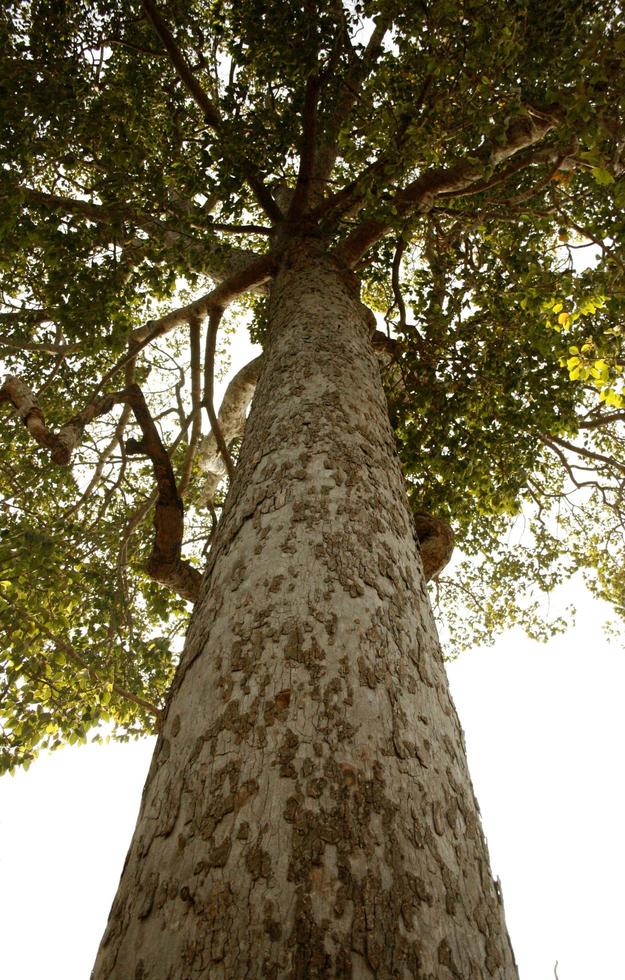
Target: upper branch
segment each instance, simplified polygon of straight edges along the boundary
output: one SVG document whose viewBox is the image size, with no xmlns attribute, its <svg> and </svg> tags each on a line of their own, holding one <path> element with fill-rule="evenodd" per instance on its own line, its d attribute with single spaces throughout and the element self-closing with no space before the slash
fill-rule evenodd
<svg viewBox="0 0 625 980">
<path fill-rule="evenodd" d="M 317 117 L 318 96 L 321 84 L 320 75 L 316 73 L 308 77 L 306 86 L 302 125 L 302 144 L 297 182 L 289 208 L 287 222 L 295 221 L 305 210 L 309 201 L 316 154 Z"/>
<path fill-rule="evenodd" d="M 349 117 L 354 106 L 360 97 L 363 84 L 373 69 L 383 49 L 383 41 L 392 21 L 391 13 L 381 13 L 376 17 L 374 29 L 363 53 L 359 55 L 352 47 L 347 69 L 340 84 L 338 95 L 332 111 L 325 120 L 322 133 L 318 142 L 313 175 L 313 179 L 320 192 L 328 180 L 337 156 L 337 143 L 339 132 Z M 347 28 L 343 23 L 340 30 L 346 32 Z"/>
<path fill-rule="evenodd" d="M 197 237 L 180 229 L 180 224 L 138 211 L 125 201 L 106 205 L 42 191 L 23 185 L 17 188 L 27 205 L 46 208 L 65 214 L 74 215 L 107 227 L 113 228 L 121 223 L 127 223 L 147 233 L 150 240 L 155 239 L 162 245 L 179 248 L 182 241 L 194 271 L 203 273 L 214 279 L 222 279 L 248 265 L 256 257 L 256 253 L 250 250 L 233 248 L 218 238 L 206 238 L 206 226 L 202 226 L 203 238 Z M 209 231 L 242 232 L 269 234 L 270 229 L 258 225 L 228 226 L 211 222 L 208 227 Z M 131 251 L 138 249 L 136 259 L 145 249 L 146 243 L 133 238 L 129 243 Z M 110 233 L 107 242 L 115 237 Z"/>
<path fill-rule="evenodd" d="M 486 169 L 493 169 L 523 150 L 533 147 L 558 125 L 560 114 L 555 108 L 550 114 L 528 111 L 526 116 L 513 121 L 508 127 L 502 140 L 478 152 L 479 162 L 462 161 L 448 168 L 431 168 L 383 202 L 389 217 L 366 219 L 350 233 L 337 250 L 338 257 L 350 267 L 354 266 L 370 247 L 394 229 L 397 222 L 417 212 L 426 212 L 431 209 L 436 198 L 442 195 L 456 196 L 470 190 L 476 193 L 506 179 L 513 173 L 536 162 L 557 158 L 562 153 L 558 146 L 538 148 L 516 161 L 507 169 L 489 179 L 484 178 Z"/>
<path fill-rule="evenodd" d="M 162 17 L 156 5 L 150 0 L 141 0 L 147 14 L 162 42 L 181 80 L 202 111 L 206 122 L 212 128 L 217 130 L 221 123 L 221 117 L 217 107 L 213 104 L 196 79 L 183 53 L 178 46 L 173 35 Z"/>
<path fill-rule="evenodd" d="M 195 77 L 183 53 L 152 0 L 141 0 L 145 11 L 162 41 L 181 80 L 202 112 L 206 123 L 220 136 L 226 135 L 227 127 L 217 107 L 209 98 Z M 249 160 L 244 159 L 242 168 L 246 179 L 258 202 L 269 218 L 273 221 L 280 221 L 282 214 L 257 169 Z"/>
<path fill-rule="evenodd" d="M 98 204 L 90 201 L 47 192 L 25 185 L 18 185 L 16 189 L 27 205 L 39 206 L 52 210 L 85 218 L 98 224 L 114 226 L 127 222 L 152 235 L 157 235 L 164 239 L 168 236 L 180 237 L 181 233 L 177 227 L 157 216 L 138 211 L 126 202 L 107 204 Z M 193 239 L 191 235 L 184 236 Z"/>
</svg>

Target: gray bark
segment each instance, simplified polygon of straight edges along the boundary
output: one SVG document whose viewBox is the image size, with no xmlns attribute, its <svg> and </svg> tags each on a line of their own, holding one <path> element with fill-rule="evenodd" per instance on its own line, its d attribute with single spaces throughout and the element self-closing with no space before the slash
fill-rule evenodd
<svg viewBox="0 0 625 980">
<path fill-rule="evenodd" d="M 93 974 L 95 980 L 230 980 L 280 978 L 514 979 L 517 975 L 467 769 L 462 733 L 452 705 L 372 345 L 373 316 L 359 302 L 355 279 L 332 260 L 301 245 L 284 263 L 272 289 L 267 355 L 247 425 L 236 478 L 229 493 L 147 781 L 137 827 Z"/>
</svg>

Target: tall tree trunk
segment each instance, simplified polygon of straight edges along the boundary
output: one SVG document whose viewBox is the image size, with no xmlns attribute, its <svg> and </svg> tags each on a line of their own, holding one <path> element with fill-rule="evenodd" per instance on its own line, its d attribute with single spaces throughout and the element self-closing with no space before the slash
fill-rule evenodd
<svg viewBox="0 0 625 980">
<path fill-rule="evenodd" d="M 167 980 L 269 978 L 517 978 L 517 973 L 467 771 L 463 738 L 450 696 L 370 337 L 374 318 L 358 300 L 356 279 L 309 245 L 292 248 L 272 288 L 267 356 L 249 419 L 236 477 L 227 501 L 147 781 L 137 827 L 94 971 L 96 980 Z"/>
</svg>

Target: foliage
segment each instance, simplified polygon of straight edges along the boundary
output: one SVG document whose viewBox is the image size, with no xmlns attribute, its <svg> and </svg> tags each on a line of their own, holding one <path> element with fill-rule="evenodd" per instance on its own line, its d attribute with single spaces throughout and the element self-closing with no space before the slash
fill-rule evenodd
<svg viewBox="0 0 625 980">
<path fill-rule="evenodd" d="M 231 278 L 260 255 L 275 256 L 293 234 L 311 234 L 359 273 L 365 299 L 387 324 L 396 354 L 384 374 L 393 424 L 413 506 L 451 521 L 463 557 L 435 588 L 457 650 L 516 622 L 541 639 L 565 624 L 542 615 L 540 597 L 581 569 L 592 588 L 625 615 L 623 494 L 625 398 L 623 383 L 625 135 L 623 124 L 625 34 L 620 6 L 606 0 L 566 0 L 546 7 L 533 0 L 368 0 L 345 4 L 332 0 L 141 2 L 67 0 L 57 3 L 10 2 L 0 16 L 0 199 L 0 347 L 7 375 L 17 376 L 35 393 L 50 428 L 56 430 L 100 394 L 140 383 L 169 452 L 186 508 L 185 556 L 200 567 L 222 498 L 207 501 L 201 459 L 202 404 L 212 386 L 211 328 L 202 333 L 209 351 L 201 390 L 199 342 L 189 315 L 165 326 L 166 313 L 224 280 L 252 311 L 250 332 L 263 343 L 267 268 L 242 285 Z M 86 427 L 69 469 L 56 466 L 5 406 L 1 427 L 0 619 L 4 630 L 2 767 L 27 764 L 41 747 L 82 739 L 103 720 L 120 739 L 154 725 L 175 661 L 175 634 L 183 628 L 189 607 L 146 573 L 155 493 L 150 461 L 129 451 L 132 417 L 122 404 Z M 207 300 L 201 314 L 217 313 Z"/>
</svg>

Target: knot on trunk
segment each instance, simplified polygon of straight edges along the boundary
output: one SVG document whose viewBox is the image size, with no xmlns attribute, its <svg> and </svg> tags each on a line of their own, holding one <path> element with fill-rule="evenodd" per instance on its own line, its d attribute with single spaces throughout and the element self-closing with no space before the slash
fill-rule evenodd
<svg viewBox="0 0 625 980">
<path fill-rule="evenodd" d="M 422 512 L 418 512 L 413 515 L 416 535 L 420 548 L 426 583 L 439 574 L 449 561 L 452 555 L 454 546 L 454 534 L 449 524 L 429 514 Z"/>
</svg>

